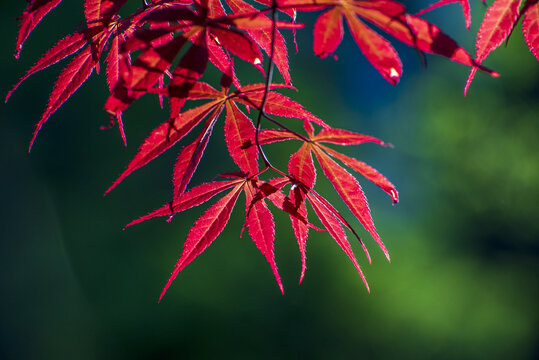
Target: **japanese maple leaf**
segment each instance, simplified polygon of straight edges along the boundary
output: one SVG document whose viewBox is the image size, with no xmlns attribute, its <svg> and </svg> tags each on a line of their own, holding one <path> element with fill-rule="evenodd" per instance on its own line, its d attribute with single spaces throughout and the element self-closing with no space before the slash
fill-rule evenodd
<svg viewBox="0 0 539 360">
<path fill-rule="evenodd" d="M 230 176 L 233 180 L 218 181 L 199 185 L 183 193 L 171 203 L 169 207 L 165 207 L 154 212 L 127 225 L 129 226 L 156 216 L 166 216 L 172 212 L 177 213 L 202 204 L 226 190 L 231 189 L 227 194 L 206 210 L 200 218 L 193 225 L 184 243 L 184 248 L 167 283 L 162 292 L 159 300 L 161 300 L 167 290 L 180 271 L 205 250 L 218 236 L 222 232 L 228 221 L 237 199 L 241 192 L 245 192 L 246 202 L 246 225 L 250 236 L 257 247 L 269 263 L 280 289 L 284 293 L 282 282 L 278 273 L 274 255 L 275 226 L 272 215 L 262 197 L 257 197 L 259 181 L 252 179 L 248 180 L 242 172 Z"/>
<path fill-rule="evenodd" d="M 53 113 L 57 111 L 61 106 L 88 79 L 94 70 L 99 70 L 99 58 L 111 34 L 110 31 L 102 26 L 96 26 L 91 28 L 71 34 L 62 39 L 42 56 L 26 73 L 15 85 L 6 97 L 6 102 L 20 84 L 30 76 L 35 73 L 55 64 L 71 55 L 76 54 L 70 63 L 62 70 L 55 83 L 52 91 L 49 97 L 47 106 L 37 125 L 29 146 L 29 152 L 32 147 L 39 131 Z"/>
<path fill-rule="evenodd" d="M 369 287 L 351 248 L 346 236 L 343 226 L 351 230 L 360 242 L 370 263 L 371 259 L 367 249 L 359 237 L 348 223 L 328 201 L 314 191 L 306 189 L 304 185 L 289 178 L 276 178 L 269 181 L 260 187 L 260 192 L 269 199 L 281 210 L 289 213 L 294 233 L 297 239 L 302 265 L 300 277 L 300 284 L 304 277 L 306 266 L 306 248 L 308 229 L 313 228 L 322 230 L 307 222 L 307 210 L 305 204 L 307 199 L 319 219 L 324 227 L 350 259 L 358 271 L 369 292 Z M 295 166 L 296 161 L 300 159 L 303 154 L 311 154 L 301 149 L 297 153 L 296 157 L 292 156 L 289 164 L 289 168 Z M 289 196 L 284 196 L 280 190 L 285 185 L 289 183 L 293 183 Z M 314 171 L 314 166 L 306 166 L 310 168 Z M 312 159 L 309 163 L 312 165 Z"/>
<path fill-rule="evenodd" d="M 46 15 L 54 8 L 60 4 L 61 0 L 30 0 L 22 15 L 19 17 L 20 21 L 20 27 L 17 40 L 16 47 L 15 57 L 19 59 L 23 44 L 33 30 Z"/>
<path fill-rule="evenodd" d="M 88 23 L 97 22 L 102 22 L 107 25 L 110 20 L 120 9 L 126 2 L 128 0 L 85 0 L 84 8 L 84 12 L 86 19 Z"/>
<path fill-rule="evenodd" d="M 480 65 L 483 60 L 507 38 L 511 32 L 518 18 L 518 12 L 521 0 L 496 0 L 488 9 L 482 22 L 477 35 L 476 48 L 476 53 L 475 62 Z M 465 85 L 464 93 L 465 95 L 474 77 L 478 67 L 473 65 Z"/>
<path fill-rule="evenodd" d="M 207 248 L 218 236 L 222 232 L 228 221 L 238 198 L 245 185 L 245 181 L 236 181 L 234 188 L 203 213 L 190 230 L 184 244 L 183 251 L 175 266 L 173 271 L 166 284 L 160 296 L 159 301 L 160 301 L 173 281 L 181 270 L 191 262 Z M 200 187 L 192 189 L 192 192 L 200 192 Z"/>
<path fill-rule="evenodd" d="M 319 196 L 314 192 L 309 192 L 307 195 L 310 204 L 318 217 L 324 226 L 353 263 L 361 277 L 368 291 L 370 291 L 367 281 L 356 259 L 349 242 L 347 239 L 346 234 L 335 214 L 336 210 Z"/>
<path fill-rule="evenodd" d="M 193 44 L 173 71 L 168 93 L 171 100 L 171 119 L 177 116 L 186 99 L 187 94 L 204 72 L 208 59 L 225 74 L 232 65 L 228 53 L 233 54 L 260 69 L 262 56 L 258 45 L 247 33 L 240 31 L 243 22 L 234 21 L 226 17 L 220 5 L 207 7 L 200 5 L 197 13 L 184 5 L 175 5 L 150 12 L 141 18 L 139 24 L 173 24 L 148 30 L 144 29 L 135 32 L 130 40 L 124 46 L 124 54 L 139 50 L 143 51 L 127 71 L 124 78 L 117 84 L 105 105 L 105 109 L 110 113 L 119 116 L 134 101 L 147 92 L 158 82 L 169 69 L 173 61 L 185 44 L 186 40 L 190 40 Z M 271 21 L 258 21 L 259 25 L 271 26 Z M 167 37 L 169 41 L 162 41 L 163 37 Z M 170 38 L 170 33 L 175 33 L 174 37 Z M 209 4 L 215 4 L 212 0 Z M 158 46 L 155 46 L 158 39 Z"/>
<path fill-rule="evenodd" d="M 39 131 L 53 113 L 57 111 L 61 106 L 90 76 L 94 70 L 99 73 L 99 60 L 111 36 L 117 29 L 117 25 L 112 19 L 116 13 L 127 0 L 85 0 L 86 29 L 71 34 L 62 39 L 50 49 L 32 66 L 7 95 L 6 101 L 24 80 L 33 74 L 59 62 L 72 55 L 76 54 L 72 61 L 66 66 L 57 79 L 48 100 L 48 104 L 35 130 L 29 146 L 30 151 Z M 17 58 L 24 42 L 30 33 L 46 14 L 59 4 L 61 0 L 31 0 L 21 17 L 21 26 L 17 43 Z M 117 82 L 119 65 L 118 54 L 119 42 L 124 40 L 123 35 L 116 33 L 112 42 L 111 51 L 107 57 L 107 76 L 110 88 Z"/>
<path fill-rule="evenodd" d="M 524 6 L 522 10 L 521 14 L 524 13 L 524 18 L 522 24 L 522 29 L 525 41 L 529 49 L 535 57 L 539 60 L 539 2 L 536 0 L 528 0 Z"/>
<path fill-rule="evenodd" d="M 175 197 L 184 191 L 200 159 L 214 124 L 222 110 L 226 108 L 225 127 L 225 139 L 231 156 L 241 170 L 250 175 L 258 173 L 258 167 L 254 165 L 254 155 L 256 151 L 254 135 L 254 127 L 251 120 L 238 107 L 236 103 L 254 107 L 260 107 L 266 84 L 255 84 L 246 86 L 231 93 L 230 88 L 224 87 L 220 92 L 208 84 L 199 81 L 188 93 L 187 97 L 191 100 L 210 99 L 207 103 L 186 111 L 164 123 L 151 132 L 140 147 L 137 153 L 125 170 L 106 192 L 110 191 L 134 171 L 145 165 L 178 142 L 206 117 L 211 114 L 207 127 L 202 131 L 200 136 L 182 150 L 183 155 L 179 156 L 175 168 L 174 176 L 175 180 Z M 323 121 L 307 111 L 299 104 L 285 96 L 270 90 L 264 109 L 267 114 L 286 117 L 297 118 L 313 122 L 323 126 L 327 126 Z M 166 94 L 172 96 L 175 94 Z"/>
<path fill-rule="evenodd" d="M 353 37 L 360 49 L 367 59 L 378 71 L 385 79 L 393 84 L 397 84 L 402 73 L 402 65 L 399 56 L 389 42 L 365 25 L 356 15 L 352 2 L 347 3 L 345 2 L 341 5 L 336 5 L 319 16 L 315 24 L 313 32 L 314 37 L 313 48 L 316 55 L 323 58 L 333 53 L 342 40 L 344 33 L 342 21 L 343 15 L 346 20 Z"/>
<path fill-rule="evenodd" d="M 323 57 L 333 53 L 341 41 L 343 36 L 342 16 L 344 16 L 356 42 L 365 56 L 384 78 L 393 84 L 397 83 L 402 73 L 399 56 L 388 42 L 361 22 L 360 18 L 369 22 L 398 40 L 420 51 L 444 56 L 456 62 L 469 66 L 475 65 L 494 76 L 498 74 L 475 63 L 467 51 L 458 45 L 454 40 L 444 33 L 436 26 L 418 17 L 408 14 L 404 6 L 400 3 L 388 0 L 330 0 L 322 3 L 312 0 L 278 0 L 279 7 L 294 7 L 308 11 L 326 9 L 324 13 L 318 18 L 314 28 L 314 42 L 313 47 L 316 54 Z"/>
<path fill-rule="evenodd" d="M 292 155 L 289 165 L 291 175 L 309 191 L 311 190 L 315 180 L 314 166 L 312 162 L 311 153 L 315 154 L 324 174 L 330 181 L 338 193 L 350 210 L 379 245 L 389 260 L 389 255 L 374 226 L 366 198 L 357 180 L 336 162 L 331 158 L 333 157 L 341 161 L 347 166 L 360 173 L 376 184 L 390 195 L 394 202 L 398 202 L 398 194 L 394 186 L 386 178 L 371 167 L 355 159 L 339 153 L 323 144 L 328 143 L 343 145 L 361 144 L 367 142 L 373 142 L 383 145 L 388 145 L 376 138 L 339 129 L 325 128 L 315 135 L 311 126 L 307 122 L 306 129 L 310 140 L 304 143 L 298 152 Z M 282 130 L 267 130 L 260 133 L 259 142 L 263 144 L 290 139 L 299 139 L 295 134 Z"/>
<path fill-rule="evenodd" d="M 466 27 L 469 31 L 471 24 L 471 20 L 470 7 L 469 0 L 440 0 L 435 3 L 420 11 L 414 16 L 420 16 L 425 13 L 433 10 L 439 7 L 454 3 L 459 3 L 461 4 L 465 21 Z"/>
<path fill-rule="evenodd" d="M 250 29 L 246 29 L 246 31 L 269 56 L 272 52 L 272 46 L 273 44 L 273 61 L 283 77 L 285 84 L 291 84 L 291 77 L 289 71 L 288 56 L 287 54 L 286 43 L 283 37 L 277 29 L 275 32 L 275 39 L 272 45 L 272 30 L 270 29 L 264 29 L 254 27 Z M 226 0 L 227 4 L 235 15 L 246 14 L 253 14 L 257 12 L 257 9 L 241 0 Z"/>
</svg>

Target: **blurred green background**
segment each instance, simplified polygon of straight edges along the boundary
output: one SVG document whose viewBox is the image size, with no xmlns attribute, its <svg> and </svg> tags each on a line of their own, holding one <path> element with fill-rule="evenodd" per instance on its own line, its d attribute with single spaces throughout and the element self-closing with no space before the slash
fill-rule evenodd
<svg viewBox="0 0 539 360">
<path fill-rule="evenodd" d="M 201 212 L 200 207 L 176 217 L 172 223 L 156 220 L 122 231 L 124 224 L 169 200 L 175 149 L 138 171 L 105 198 L 103 193 L 132 157 L 145 135 L 167 117 L 154 98 L 145 97 L 124 114 L 129 146 L 124 148 L 117 130 L 99 131 L 109 120 L 102 108 L 107 95 L 104 74 L 94 76 L 53 116 L 40 133 L 30 156 L 26 148 L 62 64 L 27 79 L 8 104 L 1 106 L 0 165 L 2 200 L 0 223 L 1 334 L 0 353 L 1 359 L 160 359 L 175 358 L 298 359 L 539 359 L 538 259 L 539 255 L 539 64 L 526 49 L 519 26 L 506 48 L 497 50 L 485 63 L 502 74 L 498 80 L 479 73 L 465 98 L 461 92 L 469 69 L 439 57 L 428 56 L 426 69 L 412 49 L 396 44 L 404 63 L 404 76 L 396 88 L 385 82 L 363 58 L 348 33 L 337 52 L 338 61 L 317 59 L 311 54 L 313 17 L 304 17 L 307 28 L 298 32 L 299 54 L 290 45 L 292 71 L 299 93 L 290 95 L 332 125 L 372 135 L 395 144 L 393 149 L 367 144 L 342 150 L 380 169 L 399 189 L 401 202 L 394 207 L 386 194 L 361 178 L 379 232 L 390 251 L 392 260 L 389 264 L 365 231 L 360 232 L 374 255 L 372 266 L 367 263 L 357 243 L 352 243 L 372 289 L 369 296 L 352 264 L 327 234 L 311 232 L 308 243 L 308 268 L 304 282 L 299 287 L 300 258 L 287 216 L 274 212 L 277 222 L 276 256 L 286 293 L 282 297 L 266 262 L 247 235 L 239 238 L 244 204 L 241 199 L 223 235 L 179 276 L 160 305 L 156 301 L 181 250 L 188 229 Z M 30 37 L 18 62 L 12 57 L 18 27 L 14 19 L 22 12 L 25 2 L 2 2 L 0 6 L 0 26 L 4 39 L 0 60 L 2 70 L 0 89 L 4 95 L 40 54 L 82 22 L 82 2 L 67 1 L 46 18 Z M 457 5 L 427 15 L 471 51 L 484 8 L 474 1 L 472 30 L 467 32 Z M 211 180 L 217 172 L 234 170 L 224 153 L 222 130 L 217 130 L 194 183 Z M 266 151 L 278 163 L 286 163 L 287 146 L 274 145 Z M 320 176 L 319 190 L 338 205 L 338 196 Z M 424 7 L 426 3 L 407 3 L 412 13 Z"/>
</svg>

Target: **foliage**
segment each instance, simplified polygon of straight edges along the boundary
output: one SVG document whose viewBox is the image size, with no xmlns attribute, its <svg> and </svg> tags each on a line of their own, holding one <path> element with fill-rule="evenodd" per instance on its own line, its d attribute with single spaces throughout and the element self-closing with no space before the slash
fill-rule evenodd
<svg viewBox="0 0 539 360">
<path fill-rule="evenodd" d="M 105 58 L 107 83 L 110 91 L 105 107 L 126 143 L 122 114 L 135 101 L 145 94 L 157 95 L 162 107 L 164 98 L 168 98 L 170 109 L 168 119 L 151 132 L 125 170 L 106 192 L 108 193 L 134 171 L 145 165 L 186 137 L 194 128 L 200 128 L 198 136 L 180 150 L 173 172 L 173 196 L 171 201 L 149 214 L 131 222 L 129 226 L 154 217 L 166 216 L 170 221 L 175 214 L 199 205 L 226 191 L 225 195 L 207 209 L 189 231 L 182 253 L 162 293 L 161 298 L 180 271 L 205 250 L 222 232 L 240 195 L 244 192 L 246 204 L 244 227 L 270 265 L 279 287 L 283 290 L 274 255 L 275 225 L 267 201 L 288 214 L 300 252 L 302 265 L 300 283 L 304 276 L 306 265 L 306 245 L 309 229 L 328 232 L 355 265 L 368 290 L 367 283 L 347 238 L 347 228 L 360 243 L 370 263 L 370 255 L 355 229 L 331 203 L 315 191 L 316 173 L 312 155 L 347 207 L 377 243 L 389 261 L 389 254 L 375 228 L 367 200 L 359 183 L 338 161 L 376 184 L 392 198 L 393 203 L 398 202 L 398 193 L 394 185 L 376 170 L 363 162 L 338 152 L 325 144 L 357 145 L 367 142 L 390 145 L 376 138 L 332 127 L 278 90 L 292 88 L 286 41 L 279 29 L 295 31 L 305 26 L 296 22 L 297 11 L 323 11 L 314 24 L 314 53 L 320 57 L 331 56 L 341 42 L 344 33 L 343 18 L 362 53 L 384 79 L 394 85 L 399 82 L 402 72 L 401 60 L 390 42 L 364 23 L 365 21 L 419 52 L 440 55 L 472 68 L 465 87 L 465 93 L 478 69 L 495 76 L 499 74 L 482 66 L 483 59 L 508 37 L 522 16 L 524 37 L 531 52 L 539 58 L 539 10 L 537 0 L 527 0 L 521 7 L 520 0 L 496 0 L 488 9 L 477 36 L 475 59 L 437 26 L 419 17 L 424 12 L 457 1 L 441 0 L 415 15 L 409 14 L 400 2 L 385 0 L 261 0 L 249 4 L 241 0 L 228 0 L 225 4 L 215 0 L 163 0 L 143 1 L 140 9 L 122 18 L 118 13 L 127 0 L 86 0 L 84 6 L 85 24 L 78 30 L 60 40 L 33 65 L 7 95 L 6 101 L 15 89 L 29 76 L 69 57 L 74 56 L 58 77 L 45 110 L 37 125 L 30 143 L 31 148 L 39 131 L 52 115 L 95 71 L 99 73 L 101 57 Z M 214 128 L 223 113 L 225 140 L 230 156 L 239 169 L 219 176 L 223 179 L 189 187 L 190 182 L 204 153 Z M 31 0 L 20 18 L 20 27 L 15 56 L 19 57 L 23 44 L 36 26 L 62 0 Z M 264 145 L 285 140 L 300 141 L 299 150 L 290 156 L 287 172 L 273 166 L 263 149 Z M 245 61 L 262 74 L 266 82 L 242 85 L 236 71 L 234 57 Z M 222 73 L 219 90 L 202 80 L 209 62 Z M 462 5 L 466 26 L 470 27 L 470 7 L 467 0 L 458 0 Z M 310 224 L 306 204 L 312 208 L 321 225 Z M 274 64 L 285 83 L 273 83 Z M 303 130 L 293 130 L 296 120 L 303 121 Z M 288 21 L 278 20 L 282 13 Z"/>
</svg>

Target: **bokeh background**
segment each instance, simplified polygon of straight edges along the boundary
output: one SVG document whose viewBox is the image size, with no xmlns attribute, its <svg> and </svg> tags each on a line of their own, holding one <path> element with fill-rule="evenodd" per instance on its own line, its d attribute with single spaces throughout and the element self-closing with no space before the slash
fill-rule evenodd
<svg viewBox="0 0 539 360">
<path fill-rule="evenodd" d="M 332 125 L 372 135 L 394 144 L 394 149 L 367 144 L 342 150 L 378 168 L 398 187 L 401 201 L 393 207 L 387 194 L 360 178 L 369 199 L 377 228 L 391 253 L 390 265 L 364 230 L 362 234 L 373 254 L 372 266 L 367 263 L 357 243 L 353 245 L 372 289 L 369 296 L 352 264 L 326 233 L 311 233 L 308 244 L 308 269 L 304 282 L 298 286 L 300 259 L 287 216 L 275 213 L 277 224 L 276 256 L 286 293 L 282 297 L 266 262 L 247 235 L 239 238 L 244 204 L 241 199 L 225 231 L 206 252 L 181 273 L 160 305 L 156 300 L 176 260 L 188 230 L 203 209 L 198 208 L 176 217 L 172 223 L 156 220 L 122 231 L 124 224 L 169 200 L 174 149 L 133 175 L 105 198 L 102 194 L 128 162 L 147 133 L 167 117 L 154 98 L 144 97 L 124 114 L 129 146 L 125 149 L 117 130 L 100 131 L 109 121 L 102 107 L 107 95 L 104 75 L 94 76 L 53 116 L 41 132 L 30 155 L 26 148 L 62 64 L 27 79 L 8 104 L 1 106 L 0 156 L 0 234 L 1 240 L 0 359 L 164 359 L 168 358 L 305 359 L 539 359 L 539 216 L 539 65 L 525 47 L 519 25 L 505 49 L 498 49 L 485 63 L 502 74 L 498 80 L 479 73 L 466 98 L 461 93 L 469 69 L 439 57 L 427 56 L 426 68 L 412 49 L 395 44 L 403 60 L 405 73 L 399 86 L 390 86 L 368 64 L 347 33 L 334 59 L 319 60 L 311 54 L 313 17 L 300 18 L 308 27 L 298 32 L 299 55 L 290 47 L 292 72 L 299 92 L 289 94 Z M 0 26 L 2 37 L 0 91 L 4 95 L 39 55 L 82 22 L 82 2 L 67 1 L 47 17 L 29 39 L 18 62 L 13 57 L 18 17 L 26 2 L 0 2 Z M 471 51 L 484 8 L 478 1 L 472 3 L 473 27 L 466 32 L 459 6 L 450 6 L 427 15 Z M 211 180 L 217 172 L 234 170 L 225 155 L 221 129 L 216 131 L 194 183 Z M 276 163 L 285 164 L 289 145 L 273 145 L 266 150 Z M 338 197 L 328 183 L 321 180 L 318 189 L 339 205 Z M 409 9 L 416 12 L 428 3 L 408 2 Z"/>
</svg>

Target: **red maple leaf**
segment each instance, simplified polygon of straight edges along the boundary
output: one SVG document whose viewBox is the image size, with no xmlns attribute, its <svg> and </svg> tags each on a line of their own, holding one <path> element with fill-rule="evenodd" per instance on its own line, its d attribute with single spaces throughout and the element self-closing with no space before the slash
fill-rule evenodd
<svg viewBox="0 0 539 360">
<path fill-rule="evenodd" d="M 390 83 L 397 84 L 402 74 L 401 60 L 392 45 L 379 32 L 386 34 L 420 52 L 440 55 L 471 68 L 465 90 L 469 87 L 477 69 L 498 75 L 482 66 L 483 60 L 511 34 L 519 20 L 523 17 L 522 32 L 530 50 L 539 60 L 539 6 L 537 0 L 500 0 L 496 0 L 488 9 L 478 34 L 475 59 L 437 26 L 419 17 L 422 13 L 458 1 L 463 9 L 466 26 L 470 26 L 470 9 L 468 0 L 440 0 L 416 15 L 409 14 L 401 2 L 388 0 L 234 0 L 145 0 L 133 13 L 121 18 L 119 11 L 127 0 L 84 0 L 84 25 L 56 43 L 28 70 L 7 95 L 6 101 L 23 81 L 32 75 L 69 57 L 73 57 L 56 80 L 44 112 L 36 127 L 30 146 L 45 123 L 82 85 L 94 71 L 99 72 L 101 58 L 106 62 L 106 80 L 110 94 L 104 106 L 114 124 L 115 118 L 125 145 L 126 139 L 122 114 L 132 104 L 147 93 L 158 98 L 162 108 L 165 97 L 170 105 L 170 112 L 159 126 L 150 132 L 129 164 L 107 191 L 111 190 L 128 176 L 180 142 L 184 142 L 174 165 L 172 200 L 126 226 L 132 225 L 155 217 L 167 217 L 169 221 L 177 214 L 202 204 L 225 192 L 223 196 L 207 208 L 191 228 L 179 257 L 160 299 L 180 272 L 209 246 L 223 230 L 241 193 L 245 194 L 245 229 L 270 266 L 281 292 L 283 287 L 274 255 L 275 225 L 267 200 L 289 216 L 300 254 L 301 266 L 300 283 L 305 276 L 307 240 L 310 229 L 327 232 L 351 260 L 369 290 L 368 285 L 347 237 L 349 231 L 357 238 L 370 263 L 371 259 L 365 245 L 352 225 L 327 199 L 316 191 L 316 168 L 313 158 L 352 214 L 376 242 L 389 261 L 389 254 L 376 229 L 363 189 L 349 170 L 357 172 L 386 192 L 394 202 L 398 202 L 398 194 L 394 185 L 375 169 L 363 162 L 333 149 L 333 145 L 349 146 L 370 142 L 389 145 L 374 137 L 332 127 L 277 90 L 291 87 L 292 80 L 285 37 L 280 31 L 301 29 L 303 25 L 296 22 L 296 13 L 304 11 L 322 11 L 315 22 L 313 31 L 315 55 L 326 57 L 334 53 L 344 37 L 344 22 L 362 53 L 377 71 Z M 207 148 L 214 128 L 223 125 L 226 148 L 238 171 L 220 175 L 222 180 L 189 186 Z M 36 26 L 62 0 L 30 0 L 21 16 L 15 56 L 19 56 L 23 44 Z M 302 141 L 299 149 L 291 154 L 285 171 L 273 166 L 265 145 L 285 140 Z M 264 81 L 240 81 L 234 58 L 247 62 Z M 213 65 L 221 75 L 219 91 L 211 85 L 206 72 Z M 284 84 L 275 84 L 271 76 L 274 64 L 284 79 Z M 303 121 L 304 133 L 291 130 L 297 120 Z M 311 209 L 321 225 L 313 225 L 309 219 Z M 278 13 L 285 13 L 292 21 L 278 20 Z M 194 130 L 197 135 L 186 144 L 184 139 Z M 316 134 L 313 124 L 322 128 Z"/>
</svg>

